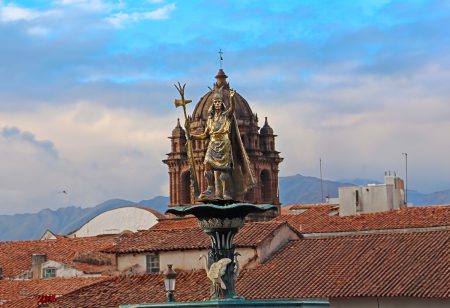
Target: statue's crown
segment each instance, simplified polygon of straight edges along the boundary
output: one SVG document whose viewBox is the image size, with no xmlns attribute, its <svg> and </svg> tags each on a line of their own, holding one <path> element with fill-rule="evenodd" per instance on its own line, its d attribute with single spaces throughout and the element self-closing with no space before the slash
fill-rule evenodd
<svg viewBox="0 0 450 308">
<path fill-rule="evenodd" d="M 219 87 L 216 85 L 214 85 L 213 94 L 213 100 L 214 100 L 218 99 L 223 100 L 223 86 Z"/>
</svg>

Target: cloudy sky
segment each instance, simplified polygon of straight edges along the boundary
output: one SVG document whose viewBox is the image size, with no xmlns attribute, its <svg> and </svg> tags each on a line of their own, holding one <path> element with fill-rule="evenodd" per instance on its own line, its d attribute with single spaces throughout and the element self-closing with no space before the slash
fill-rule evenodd
<svg viewBox="0 0 450 308">
<path fill-rule="evenodd" d="M 22 213 L 70 205 L 91 206 L 111 198 L 123 198 L 135 201 L 168 194 L 167 167 L 161 162 L 169 150 L 168 136 L 181 112 L 172 105 L 177 93 L 173 85 L 176 81 L 187 82 L 187 97 L 197 101 L 213 83 L 219 66 L 217 50 L 224 50 L 223 66 L 231 85 L 248 100 L 260 119 L 267 116 L 278 137 L 277 146 L 285 160 L 281 166 L 281 176 L 299 174 L 319 176 L 319 157 L 323 160 L 323 176 L 330 179 L 367 178 L 381 180 L 385 170 L 394 170 L 404 176 L 404 152 L 408 153 L 410 187 L 425 193 L 450 188 L 450 2 L 446 0 L 434 1 L 394 1 L 382 0 L 348 1 L 242 1 L 170 1 L 49 0 L 21 1 L 0 0 L 0 214 Z"/>
</svg>

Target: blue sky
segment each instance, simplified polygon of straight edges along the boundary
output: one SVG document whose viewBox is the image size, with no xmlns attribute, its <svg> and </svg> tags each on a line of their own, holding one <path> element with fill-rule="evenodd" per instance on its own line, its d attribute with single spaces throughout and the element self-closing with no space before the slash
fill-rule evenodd
<svg viewBox="0 0 450 308">
<path fill-rule="evenodd" d="M 161 163 L 169 149 L 168 135 L 180 114 L 171 104 L 176 95 L 173 85 L 176 81 L 187 82 L 187 95 L 196 102 L 208 89 L 219 66 L 217 50 L 224 50 L 223 66 L 232 86 L 247 99 L 260 118 L 267 116 L 278 137 L 277 146 L 285 159 L 281 167 L 281 175 L 304 174 L 317 176 L 319 156 L 323 161 L 325 177 L 333 179 L 362 177 L 381 180 L 385 170 L 394 170 L 404 175 L 402 152 L 409 152 L 409 187 L 425 192 L 450 188 L 450 146 L 447 141 L 450 128 L 450 1 L 442 1 L 116 1 L 98 0 L 0 1 L 0 214 L 35 211 L 69 205 L 90 206 L 110 198 L 124 198 L 137 201 L 168 193 L 167 167 Z M 57 193 L 63 190 L 70 191 L 68 196 Z"/>
</svg>

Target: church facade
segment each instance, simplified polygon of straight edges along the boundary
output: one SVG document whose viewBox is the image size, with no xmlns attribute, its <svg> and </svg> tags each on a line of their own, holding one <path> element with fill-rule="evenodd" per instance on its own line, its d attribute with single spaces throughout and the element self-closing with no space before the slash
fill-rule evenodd
<svg viewBox="0 0 450 308">
<path fill-rule="evenodd" d="M 280 205 L 278 187 L 279 164 L 283 161 L 275 146 L 275 135 L 266 117 L 262 128 L 258 126 L 258 116 L 253 112 L 248 103 L 238 92 L 234 97 L 236 104 L 235 113 L 240 135 L 247 153 L 257 181 L 256 186 L 245 195 L 244 201 L 256 204 L 269 204 Z M 187 156 L 186 143 L 187 139 L 179 120 L 170 137 L 171 143 L 171 151 L 163 162 L 168 166 L 170 182 L 170 207 L 193 204 L 193 197 L 190 187 L 190 174 Z M 208 116 L 208 111 L 212 104 L 213 91 L 209 91 L 198 102 L 191 116 L 191 133 L 200 134 L 204 132 Z M 204 159 L 207 147 L 207 140 L 194 140 L 193 146 L 197 177 L 201 191 L 205 190 L 207 185 L 204 175 Z M 230 87 L 227 81 L 227 76 L 221 68 L 216 76 L 216 85 L 224 88 L 224 103 L 229 106 L 228 96 Z"/>
</svg>

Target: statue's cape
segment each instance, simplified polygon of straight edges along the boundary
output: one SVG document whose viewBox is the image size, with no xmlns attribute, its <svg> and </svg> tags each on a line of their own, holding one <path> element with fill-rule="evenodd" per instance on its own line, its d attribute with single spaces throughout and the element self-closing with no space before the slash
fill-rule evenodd
<svg viewBox="0 0 450 308">
<path fill-rule="evenodd" d="M 256 181 L 255 176 L 241 138 L 235 115 L 233 115 L 231 126 L 230 140 L 232 148 L 233 162 L 232 177 L 234 193 L 234 199 L 237 200 L 243 201 L 246 192 L 250 190 L 256 185 Z"/>
</svg>

